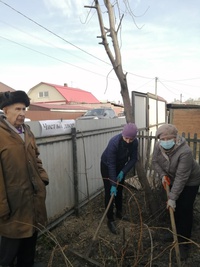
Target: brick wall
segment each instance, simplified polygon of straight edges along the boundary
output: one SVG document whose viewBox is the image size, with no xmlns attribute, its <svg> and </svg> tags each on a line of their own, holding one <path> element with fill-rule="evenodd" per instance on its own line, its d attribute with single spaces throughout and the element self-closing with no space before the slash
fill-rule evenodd
<svg viewBox="0 0 200 267">
<path fill-rule="evenodd" d="M 194 134 L 195 133 L 197 133 L 199 139 L 200 137 L 200 109 L 170 109 L 170 119 L 169 121 L 170 123 L 175 125 L 180 133 L 185 132 L 186 134 L 190 133 L 191 134 L 191 138 Z"/>
</svg>

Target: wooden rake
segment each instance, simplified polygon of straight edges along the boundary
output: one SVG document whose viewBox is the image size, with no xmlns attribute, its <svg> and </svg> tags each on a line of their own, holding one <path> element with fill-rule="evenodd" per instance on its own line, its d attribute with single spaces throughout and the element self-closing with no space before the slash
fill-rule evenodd
<svg viewBox="0 0 200 267">
<path fill-rule="evenodd" d="M 173 207 L 169 207 L 170 218 L 172 230 L 173 232 L 173 238 L 175 245 L 175 250 L 177 263 L 178 267 L 181 267 L 180 255 L 179 246 L 177 234 L 175 220 L 174 216 L 174 212 L 172 208 Z M 168 198 L 169 193 L 170 191 L 169 186 L 166 182 L 166 186 L 167 200 Z"/>
<path fill-rule="evenodd" d="M 100 221 L 98 226 L 93 237 L 88 250 L 86 254 L 89 257 L 91 253 L 92 248 L 94 247 L 94 243 L 96 242 L 98 233 L 104 220 L 109 208 L 110 208 L 111 205 L 113 201 L 114 197 L 114 192 L 111 196 L 108 204 Z"/>
<path fill-rule="evenodd" d="M 91 253 L 97 240 L 98 233 L 104 220 L 109 208 L 110 208 L 111 205 L 114 198 L 114 193 L 113 193 L 110 198 L 109 202 L 103 215 L 101 219 L 93 237 L 90 244 L 88 249 L 87 249 L 86 253 L 82 254 L 75 251 L 71 249 L 69 249 L 70 252 L 83 259 L 87 261 L 93 265 L 94 266 L 101 267 L 105 266 L 97 261 L 90 258 Z"/>
</svg>

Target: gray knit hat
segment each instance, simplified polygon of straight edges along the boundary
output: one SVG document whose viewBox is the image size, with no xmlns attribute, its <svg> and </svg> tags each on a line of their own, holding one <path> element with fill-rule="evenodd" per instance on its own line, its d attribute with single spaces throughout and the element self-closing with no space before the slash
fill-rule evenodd
<svg viewBox="0 0 200 267">
<path fill-rule="evenodd" d="M 160 139 L 165 138 L 175 138 L 177 135 L 178 131 L 176 127 L 174 125 L 170 124 L 163 124 L 163 125 L 159 127 L 156 133 L 156 137 Z"/>
<path fill-rule="evenodd" d="M 27 94 L 23 91 L 17 90 L 19 91 L 15 91 L 11 92 L 9 91 L 1 93 L 0 94 L 0 109 L 2 109 L 7 106 L 17 103 L 24 103 L 27 108 L 30 104 L 30 100 Z"/>
</svg>

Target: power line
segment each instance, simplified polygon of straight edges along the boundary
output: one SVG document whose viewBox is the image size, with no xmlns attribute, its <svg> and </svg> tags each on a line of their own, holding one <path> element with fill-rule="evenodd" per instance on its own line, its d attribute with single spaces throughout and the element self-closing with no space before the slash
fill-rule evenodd
<svg viewBox="0 0 200 267">
<path fill-rule="evenodd" d="M 20 32 L 22 32 L 22 33 L 32 37 L 33 38 L 38 40 L 50 46 L 65 52 L 70 54 L 70 55 L 74 56 L 78 58 L 82 58 L 81 57 L 75 54 L 69 52 L 65 49 L 59 47 L 36 36 L 26 32 L 8 23 L 1 20 L 0 21 L 3 23 L 9 26 L 10 27 L 11 27 Z M 86 61 L 93 64 L 93 63 L 86 58 L 86 60 L 84 57 L 84 61 Z M 20 44 L 18 43 L 17 43 L 18 45 Z M 5 38 L 6 40 L 6 37 Z"/>
<path fill-rule="evenodd" d="M 83 52 L 100 61 L 110 66 L 112 66 L 112 64 L 105 61 L 99 58 L 79 47 L 68 41 L 62 37 L 45 27 L 43 26 L 39 23 L 27 16 L 21 12 L 17 10 L 8 4 L 1 0 L 0 1 L 1 2 L 8 7 L 22 16 L 34 23 L 48 32 L 52 34 L 60 39 L 65 42 L 71 45 L 77 49 Z M 146 77 L 129 72 L 127 72 L 131 75 L 147 79 L 151 79 L 153 78 Z"/>
<path fill-rule="evenodd" d="M 186 92 L 182 87 L 181 89 L 177 89 L 173 87 L 170 86 L 170 89 L 169 86 L 167 86 L 159 79 L 158 78 L 159 83 L 164 87 L 171 93 L 178 96 L 182 95 L 183 93 L 191 98 L 193 98 L 191 90 L 189 91 L 187 90 Z M 185 85 L 190 87 L 192 86 L 189 85 Z M 178 84 L 178 83 L 175 82 L 175 84 Z M 180 84 L 180 85 L 184 85 L 182 84 Z M 171 82 L 173 81 L 168 81 Z"/>
<path fill-rule="evenodd" d="M 174 94 L 178 95 L 180 95 L 175 93 L 171 90 L 163 83 L 163 81 L 162 83 L 160 79 L 158 79 L 159 83 L 164 87 L 170 92 Z"/>
<path fill-rule="evenodd" d="M 163 78 L 163 81 L 170 83 L 178 84 L 178 85 L 191 87 L 195 87 L 199 88 L 200 86 L 188 84 L 183 83 L 179 83 L 182 81 L 187 81 L 196 80 L 200 80 L 200 78 L 191 78 L 189 79 L 175 80 L 170 80 L 172 81 L 168 80 L 164 80 Z M 179 80 L 180 82 L 178 82 Z"/>
<path fill-rule="evenodd" d="M 4 2 L 1 0 L 0 0 L 3 4 L 7 6 L 11 9 L 19 14 L 29 20 L 37 25 L 50 33 L 58 38 L 74 47 L 79 50 L 102 62 L 108 65 L 112 65 L 111 64 L 99 58 L 83 49 L 79 47 L 68 41 L 59 35 L 55 33 L 47 28 L 43 26 L 39 23 L 27 16 L 21 12 L 17 10 L 8 4 Z"/>
<path fill-rule="evenodd" d="M 169 82 L 178 82 L 183 81 L 196 80 L 200 79 L 200 77 L 194 77 L 196 78 L 191 78 L 183 79 L 179 80 L 181 79 L 177 80 L 164 80 L 163 78 L 164 81 Z"/>
<path fill-rule="evenodd" d="M 137 90 L 143 87 L 148 84 L 153 80 L 154 81 L 156 79 L 152 78 L 151 80 L 136 88 L 135 90 Z"/>
<path fill-rule="evenodd" d="M 35 52 L 45 56 L 53 59 L 58 61 L 72 66 L 88 72 L 101 76 L 105 77 L 105 75 L 100 74 L 90 70 L 86 69 L 70 63 L 65 61 L 49 55 L 45 53 L 41 52 L 29 47 L 18 43 L 14 41 L 10 40 L 9 39 L 2 36 L 0 36 L 0 38 L 4 39 L 5 40 L 20 46 L 27 49 Z M 115 80 L 117 79 L 109 78 Z"/>
<path fill-rule="evenodd" d="M 21 12 L 17 10 L 8 4 L 1 0 L 0 1 L 0 2 L 19 14 L 38 26 L 65 42 L 69 44 L 82 52 L 106 64 L 110 66 L 112 66 L 111 64 L 101 59 L 79 47 L 70 42 L 42 25 L 29 17 L 25 15 Z M 18 43 L 14 41 L 12 41 L 4 37 L 0 37 L 8 41 L 38 53 L 53 59 L 72 66 L 95 74 L 101 76 L 105 77 L 105 75 L 102 75 L 92 71 L 86 69 L 75 65 L 70 63 L 63 60 L 61 60 L 55 57 L 53 57 L 47 54 L 28 47 L 24 45 Z M 178 83 L 178 82 L 191 80 L 195 80 L 200 79 L 199 77 L 196 78 L 171 80 L 166 80 L 162 79 L 163 83 L 159 78 L 159 81 L 162 85 L 164 87 L 170 92 L 173 94 L 179 95 L 175 93 L 171 90 L 176 90 L 178 89 L 174 89 L 170 90 L 163 82 L 173 83 L 183 85 L 185 84 Z M 154 80 L 154 78 L 147 77 L 129 72 L 128 73 L 128 74 L 136 77 L 145 79 L 149 79 L 150 81 L 139 87 L 137 88 L 140 88 L 144 86 L 152 80 Z M 197 87 L 199 86 L 186 85 L 184 86 Z M 108 78 L 111 79 L 116 80 L 118 79 Z"/>
</svg>

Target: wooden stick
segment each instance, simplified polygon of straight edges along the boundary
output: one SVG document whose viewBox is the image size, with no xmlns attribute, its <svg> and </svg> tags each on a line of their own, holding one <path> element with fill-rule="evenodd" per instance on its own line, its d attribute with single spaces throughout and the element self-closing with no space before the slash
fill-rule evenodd
<svg viewBox="0 0 200 267">
<path fill-rule="evenodd" d="M 98 226 L 94 235 L 92 239 L 94 242 L 96 240 L 97 236 L 98 233 L 100 228 L 107 213 L 109 208 L 110 208 L 111 205 L 114 197 L 114 192 L 110 198 L 109 202 L 103 215 Z"/>
<path fill-rule="evenodd" d="M 177 234 L 175 221 L 174 216 L 174 212 L 172 208 L 172 207 L 169 206 L 169 210 L 170 216 L 171 225 L 173 233 L 173 239 L 175 243 L 176 260 L 177 260 L 178 267 L 181 267 L 180 254 L 178 239 Z M 169 191 L 170 193 L 169 187 L 168 183 L 167 185 L 166 183 L 166 188 L 167 198 L 168 200 Z"/>
<path fill-rule="evenodd" d="M 90 255 L 90 253 L 95 241 L 96 241 L 97 235 L 99 231 L 105 217 L 108 211 L 108 210 L 110 207 L 112 203 L 114 197 L 114 193 L 113 193 L 110 198 L 109 202 L 103 215 L 96 230 L 94 235 L 92 239 L 92 241 L 90 245 L 87 253 L 86 254 L 87 257 L 91 256 Z"/>
</svg>

